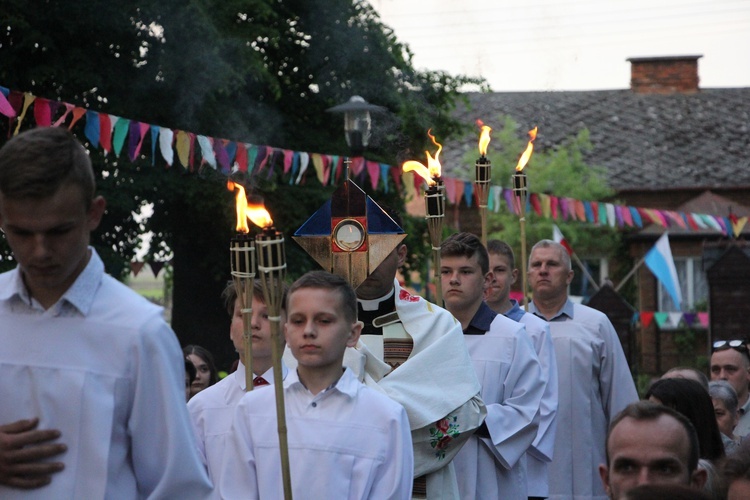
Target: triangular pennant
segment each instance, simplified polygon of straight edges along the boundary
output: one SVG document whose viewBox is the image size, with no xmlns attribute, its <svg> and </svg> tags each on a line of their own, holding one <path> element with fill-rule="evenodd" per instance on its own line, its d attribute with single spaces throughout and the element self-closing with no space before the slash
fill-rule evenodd
<svg viewBox="0 0 750 500">
<path fill-rule="evenodd" d="M 49 100 L 44 98 L 37 97 L 34 103 L 34 117 L 37 127 L 46 127 L 51 125 L 51 112 Z"/>
<path fill-rule="evenodd" d="M 380 169 L 380 175 L 383 180 L 384 187 L 384 191 L 387 195 L 388 194 L 389 190 L 388 174 L 390 167 L 390 165 L 383 163 L 379 163 Z"/>
<path fill-rule="evenodd" d="M 165 266 L 166 262 L 160 261 L 151 261 L 150 260 L 149 265 L 155 278 L 159 276 L 158 275 L 162 268 Z"/>
<path fill-rule="evenodd" d="M 379 182 L 380 168 L 380 164 L 376 162 L 372 161 L 367 161 L 366 164 L 367 171 L 370 179 L 370 183 L 373 190 L 376 190 Z"/>
<path fill-rule="evenodd" d="M 542 214 L 542 210 L 540 201 L 538 195 L 535 193 L 531 193 L 529 196 L 529 202 L 536 215 L 541 216 Z"/>
<path fill-rule="evenodd" d="M 213 148 L 212 139 L 206 136 L 202 135 L 196 135 L 196 139 L 200 148 L 202 158 L 201 165 L 202 166 L 204 162 L 207 163 L 215 170 L 217 169 L 217 165 L 216 158 Z"/>
<path fill-rule="evenodd" d="M 218 165 L 223 173 L 228 174 L 230 171 L 230 160 L 228 152 L 227 152 L 225 140 L 221 139 L 213 139 L 213 151 Z"/>
<path fill-rule="evenodd" d="M 688 327 L 692 326 L 695 322 L 697 318 L 697 313 L 686 312 L 684 313 L 683 314 L 683 320 Z"/>
<path fill-rule="evenodd" d="M 463 195 L 466 204 L 469 209 L 472 205 L 473 192 L 474 184 L 470 182 L 459 181 L 457 181 L 463 183 Z"/>
<path fill-rule="evenodd" d="M 17 135 L 19 131 L 26 114 L 29 107 L 35 99 L 35 96 L 27 92 L 28 93 L 24 93 L 23 107 L 21 113 L 18 118 L 17 125 L 15 130 L 14 135 Z"/>
<path fill-rule="evenodd" d="M 246 144 L 242 142 L 237 142 L 237 151 L 235 157 L 235 165 L 237 169 L 241 172 L 247 172 L 248 166 L 248 152 Z"/>
<path fill-rule="evenodd" d="M 16 116 L 16 112 L 7 97 L 8 93 L 5 92 L 6 88 L 2 88 L 3 92 L 0 92 L 0 113 L 4 115 L 9 118 L 13 118 Z"/>
<path fill-rule="evenodd" d="M 68 130 L 72 130 L 72 129 L 76 124 L 86 113 L 86 109 L 84 108 L 78 107 L 74 107 L 72 111 L 73 118 L 70 123 L 68 127 Z"/>
<path fill-rule="evenodd" d="M 706 328 L 709 326 L 709 313 L 707 312 L 699 312 L 697 314 L 700 325 Z"/>
<path fill-rule="evenodd" d="M 640 313 L 636 311 L 637 312 L 634 312 L 632 317 L 631 318 L 631 325 L 636 325 L 640 318 Z"/>
<path fill-rule="evenodd" d="M 151 129 L 151 166 L 155 166 L 156 153 L 157 145 L 158 144 L 161 127 L 152 124 Z"/>
<path fill-rule="evenodd" d="M 651 311 L 641 311 L 640 314 L 641 323 L 643 328 L 647 328 L 651 323 L 654 318 L 655 313 Z"/>
<path fill-rule="evenodd" d="M 174 162 L 174 151 L 172 146 L 174 138 L 174 131 L 168 128 L 161 128 L 159 135 L 159 150 L 161 154 L 168 166 L 172 166 Z"/>
<path fill-rule="evenodd" d="M 283 174 L 287 174 L 290 172 L 294 158 L 294 151 L 290 150 L 284 150 L 283 169 Z"/>
<path fill-rule="evenodd" d="M 144 262 L 131 261 L 130 263 L 130 267 L 131 271 L 133 274 L 133 276 L 137 277 L 139 273 L 142 269 L 144 266 Z"/>
<path fill-rule="evenodd" d="M 618 221 L 617 219 L 615 207 L 612 203 L 606 203 L 605 205 L 607 216 L 607 221 L 610 227 L 614 229 L 616 223 L 622 227 L 621 220 Z"/>
<path fill-rule="evenodd" d="M 190 138 L 187 132 L 180 130 L 178 130 L 176 134 L 176 139 L 175 146 L 177 153 L 178 159 L 183 167 L 186 169 L 189 167 L 189 160 L 191 143 Z M 162 147 L 162 154 L 164 154 L 164 150 Z"/>
<path fill-rule="evenodd" d="M 734 236 L 737 237 L 739 236 L 746 224 L 748 220 L 748 216 L 744 216 L 732 222 L 732 228 Z"/>
<path fill-rule="evenodd" d="M 667 312 L 658 312 L 654 313 L 654 318 L 657 324 L 660 328 L 663 327 L 668 320 L 669 318 L 669 313 Z"/>
<path fill-rule="evenodd" d="M 99 113 L 94 111 L 87 111 L 86 116 L 86 123 L 84 129 L 84 134 L 92 145 L 92 147 L 98 149 L 99 145 L 100 130 L 101 128 L 99 120 Z M 35 107 L 39 105 L 38 101 Z"/>
<path fill-rule="evenodd" d="M 545 194 L 537 194 L 540 200 L 542 213 L 543 217 L 549 219 L 551 215 L 551 200 L 549 195 Z"/>
<path fill-rule="evenodd" d="M 117 157 L 119 157 L 121 153 L 125 140 L 128 134 L 129 128 L 130 120 L 123 118 L 119 118 L 115 124 L 114 128 L 113 145 L 114 152 Z"/>
<path fill-rule="evenodd" d="M 682 321 L 683 314 L 680 312 L 670 312 L 669 315 L 669 321 L 671 325 L 672 326 L 676 328 L 679 326 L 681 319 Z"/>
<path fill-rule="evenodd" d="M 549 196 L 550 200 L 550 213 L 553 220 L 557 220 L 559 212 L 559 199 L 557 196 L 551 195 Z"/>
</svg>

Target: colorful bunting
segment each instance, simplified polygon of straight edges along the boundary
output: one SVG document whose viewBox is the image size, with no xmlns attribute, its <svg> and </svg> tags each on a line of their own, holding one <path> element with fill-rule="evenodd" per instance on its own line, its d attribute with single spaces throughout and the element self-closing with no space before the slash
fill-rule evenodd
<svg viewBox="0 0 750 500">
<path fill-rule="evenodd" d="M 192 171 L 197 150 L 200 155 L 199 165 L 207 164 L 227 174 L 237 170 L 254 175 L 267 168 L 266 176 L 270 179 L 276 169 L 281 169 L 291 185 L 304 183 L 311 161 L 317 178 L 322 185 L 339 183 L 344 170 L 342 156 L 295 151 L 204 136 L 185 131 L 173 130 L 79 107 L 72 104 L 44 98 L 0 87 L 0 113 L 15 123 L 15 133 L 19 130 L 29 109 L 33 107 L 33 119 L 37 126 L 62 126 L 72 114 L 67 128 L 71 129 L 85 116 L 84 134 L 92 148 L 101 148 L 105 155 L 113 151 L 118 158 L 127 138 L 128 156 L 132 162 L 139 157 L 146 136 L 150 137 L 151 164 L 155 164 L 157 148 L 168 167 L 174 164 L 175 151 L 181 166 Z M 574 220 L 601 225 L 642 228 L 645 222 L 659 225 L 665 228 L 676 227 L 689 231 L 713 230 L 738 237 L 746 226 L 749 218 L 732 215 L 728 217 L 620 205 L 592 200 L 579 200 L 540 193 L 530 193 L 527 199 L 527 208 L 539 216 L 556 221 Z M 364 183 L 368 182 L 373 190 L 381 186 L 387 192 L 391 178 L 398 191 L 405 191 L 406 198 L 422 194 L 424 183 L 422 179 L 411 174 L 403 174 L 401 168 L 356 157 L 351 159 L 350 177 Z M 444 176 L 447 203 L 454 204 L 464 203 L 471 208 L 474 201 L 474 182 Z M 511 191 L 498 186 L 490 186 L 489 209 L 496 213 L 504 206 L 511 213 L 518 214 L 517 200 Z M 65 108 L 61 116 L 58 112 L 59 108 Z M 197 138 L 198 148 L 193 147 Z"/>
</svg>

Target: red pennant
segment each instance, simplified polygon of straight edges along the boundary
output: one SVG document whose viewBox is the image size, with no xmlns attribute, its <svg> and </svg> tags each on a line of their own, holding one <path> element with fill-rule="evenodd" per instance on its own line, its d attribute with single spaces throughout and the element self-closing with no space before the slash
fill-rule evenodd
<svg viewBox="0 0 750 500">
<path fill-rule="evenodd" d="M 40 127 L 47 127 L 51 125 L 51 112 L 49 103 L 48 99 L 37 97 L 34 103 L 34 116 L 36 124 Z"/>
<path fill-rule="evenodd" d="M 402 189 L 402 185 L 401 181 L 402 181 L 401 175 L 402 171 L 401 168 L 397 167 L 393 166 L 395 167 L 391 167 L 390 172 L 399 193 Z"/>
<path fill-rule="evenodd" d="M 540 201 L 538 195 L 535 193 L 531 193 L 529 196 L 529 202 L 537 216 L 541 216 L 542 214 L 542 210 Z"/>
<path fill-rule="evenodd" d="M 376 190 L 379 181 L 380 171 L 380 165 L 376 162 L 370 161 L 366 161 L 367 169 L 370 179 L 371 185 L 373 190 Z"/>
<path fill-rule="evenodd" d="M 247 172 L 248 168 L 248 154 L 247 149 L 244 143 L 238 141 L 237 146 L 237 150 L 235 158 L 235 162 L 238 166 L 238 170 L 241 172 Z"/>
<path fill-rule="evenodd" d="M 99 113 L 100 127 L 100 144 L 107 154 L 112 151 L 112 145 L 111 141 L 112 137 L 112 132 L 111 119 L 109 114 L 103 113 Z"/>
<path fill-rule="evenodd" d="M 557 221 L 558 216 L 559 198 L 553 195 L 550 195 L 550 207 L 552 218 Z"/>
<path fill-rule="evenodd" d="M 652 311 L 644 311 L 640 313 L 642 328 L 646 328 L 652 323 L 654 316 L 654 312 Z"/>
</svg>

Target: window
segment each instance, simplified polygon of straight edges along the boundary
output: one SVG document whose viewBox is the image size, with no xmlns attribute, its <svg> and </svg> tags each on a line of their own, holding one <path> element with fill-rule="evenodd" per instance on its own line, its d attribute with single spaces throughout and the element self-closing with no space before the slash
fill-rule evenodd
<svg viewBox="0 0 750 500">
<path fill-rule="evenodd" d="M 682 295 L 682 311 L 695 311 L 696 305 L 704 305 L 708 297 L 708 285 L 705 273 L 702 268 L 702 260 L 699 256 L 689 258 L 675 258 L 675 266 L 680 284 Z M 671 298 L 660 282 L 658 285 L 658 310 L 664 312 L 678 311 Z"/>
</svg>

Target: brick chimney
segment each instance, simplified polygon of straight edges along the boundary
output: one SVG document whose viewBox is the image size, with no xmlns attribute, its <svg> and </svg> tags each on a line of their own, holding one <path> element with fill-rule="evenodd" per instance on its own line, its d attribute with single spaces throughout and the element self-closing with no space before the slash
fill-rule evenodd
<svg viewBox="0 0 750 500">
<path fill-rule="evenodd" d="M 699 81 L 698 74 L 698 60 L 703 55 L 691 55 L 687 56 L 649 57 L 627 59 L 631 64 L 631 90 L 636 93 L 648 94 L 696 93 L 699 89 L 698 85 Z"/>
</svg>

